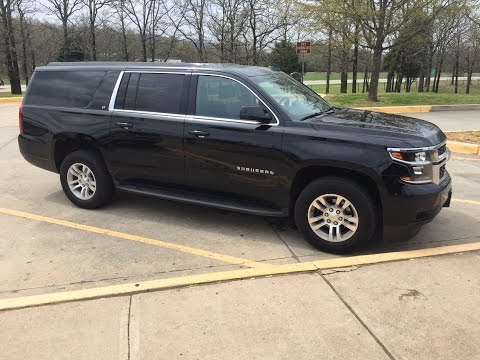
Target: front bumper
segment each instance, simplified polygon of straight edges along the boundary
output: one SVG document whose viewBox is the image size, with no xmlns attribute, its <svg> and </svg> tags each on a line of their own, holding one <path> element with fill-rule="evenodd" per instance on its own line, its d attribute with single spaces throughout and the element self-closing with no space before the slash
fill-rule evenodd
<svg viewBox="0 0 480 360">
<path fill-rule="evenodd" d="M 389 191 L 384 197 L 382 202 L 383 210 L 383 222 L 385 227 L 415 227 L 426 223 L 432 220 L 440 212 L 442 208 L 450 206 L 450 201 L 452 194 L 452 182 L 449 174 L 445 170 L 446 174 L 438 184 L 433 183 L 420 185 L 416 184 L 399 183 L 393 187 L 389 187 Z"/>
</svg>

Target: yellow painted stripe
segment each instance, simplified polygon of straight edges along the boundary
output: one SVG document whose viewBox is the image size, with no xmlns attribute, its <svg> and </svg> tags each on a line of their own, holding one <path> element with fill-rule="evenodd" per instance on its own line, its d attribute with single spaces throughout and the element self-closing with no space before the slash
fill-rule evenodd
<svg viewBox="0 0 480 360">
<path fill-rule="evenodd" d="M 452 200 L 450 201 L 454 202 L 470 204 L 475 205 L 480 205 L 480 201 L 464 199 L 452 198 Z"/>
<path fill-rule="evenodd" d="M 144 243 L 191 254 L 221 261 L 232 264 L 248 266 L 249 267 L 270 267 L 270 264 L 262 263 L 227 255 L 191 247 L 159 240 L 131 234 L 116 231 L 77 223 L 49 217 L 42 216 L 26 212 L 3 208 L 0 208 L 0 213 L 53 224 L 104 235 Z"/>
<path fill-rule="evenodd" d="M 462 161 L 466 160 L 471 161 L 480 161 L 480 158 L 476 158 L 462 157 L 452 157 L 451 160 L 458 160 Z"/>
<path fill-rule="evenodd" d="M 174 288 L 211 283 L 275 275 L 280 275 L 315 271 L 322 269 L 338 268 L 359 265 L 364 265 L 419 258 L 463 252 L 480 250 L 480 242 L 425 249 L 375 254 L 340 258 L 300 263 L 280 265 L 273 265 L 267 268 L 254 268 L 221 272 L 147 281 L 87 289 L 5 299 L 0 299 L 0 310 L 10 310 L 68 302 L 93 299 L 106 297 L 130 295 L 144 292 L 164 290 Z"/>
</svg>

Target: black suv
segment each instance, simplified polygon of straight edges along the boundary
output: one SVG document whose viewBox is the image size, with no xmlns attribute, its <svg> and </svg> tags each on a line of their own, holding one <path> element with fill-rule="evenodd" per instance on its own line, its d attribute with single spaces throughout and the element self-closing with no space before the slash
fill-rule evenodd
<svg viewBox="0 0 480 360">
<path fill-rule="evenodd" d="M 433 124 L 412 118 L 360 110 L 334 108 L 315 93 L 286 74 L 265 68 L 215 64 L 53 63 L 35 70 L 19 114 L 20 134 L 18 139 L 21 152 L 25 159 L 36 166 L 58 173 L 65 195 L 77 206 L 90 209 L 100 207 L 111 199 L 115 189 L 167 199 L 266 216 L 291 217 L 306 239 L 320 249 L 336 252 L 349 250 L 363 240 L 368 241 L 377 230 L 403 230 L 407 236 L 416 232 L 420 225 L 433 219 L 444 206 L 449 206 L 451 195 L 451 179 L 445 167 L 449 154 L 444 133 Z"/>
</svg>

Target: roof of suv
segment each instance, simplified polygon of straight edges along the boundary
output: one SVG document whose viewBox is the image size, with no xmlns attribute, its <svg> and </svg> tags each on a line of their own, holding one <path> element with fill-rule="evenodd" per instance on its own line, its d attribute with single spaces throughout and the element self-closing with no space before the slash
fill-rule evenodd
<svg viewBox="0 0 480 360">
<path fill-rule="evenodd" d="M 138 62 L 52 62 L 42 69 L 48 70 L 48 68 L 57 67 L 63 67 L 69 70 L 80 69 L 87 69 L 132 70 L 144 69 L 157 70 L 162 68 L 164 69 L 189 70 L 214 70 L 223 72 L 240 74 L 246 76 L 252 76 L 269 74 L 274 71 L 266 67 L 252 66 L 224 63 L 175 63 L 153 62 L 148 63 Z"/>
</svg>

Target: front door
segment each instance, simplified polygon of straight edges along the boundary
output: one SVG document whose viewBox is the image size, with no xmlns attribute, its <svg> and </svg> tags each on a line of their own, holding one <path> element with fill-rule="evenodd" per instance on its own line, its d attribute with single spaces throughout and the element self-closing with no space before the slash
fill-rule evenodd
<svg viewBox="0 0 480 360">
<path fill-rule="evenodd" d="M 183 133 L 186 109 L 186 96 L 190 74 L 172 73 L 125 72 L 118 90 L 111 122 L 111 142 L 108 153 L 112 174 L 115 179 L 124 182 L 148 182 L 160 184 L 184 184 L 185 176 L 184 168 Z"/>
<path fill-rule="evenodd" d="M 250 199 L 269 203 L 273 205 L 284 204 L 287 180 L 281 168 L 283 160 L 282 147 L 283 128 L 277 118 L 258 96 L 239 80 L 230 77 L 213 75 L 192 75 L 192 92 L 190 101 L 196 103 L 189 110 L 185 125 L 185 151 L 187 184 L 191 187 L 198 188 L 212 192 L 239 196 L 243 199 Z M 273 116 L 270 124 L 263 125 L 256 121 L 240 120 L 240 111 L 243 106 L 261 106 Z"/>
</svg>

